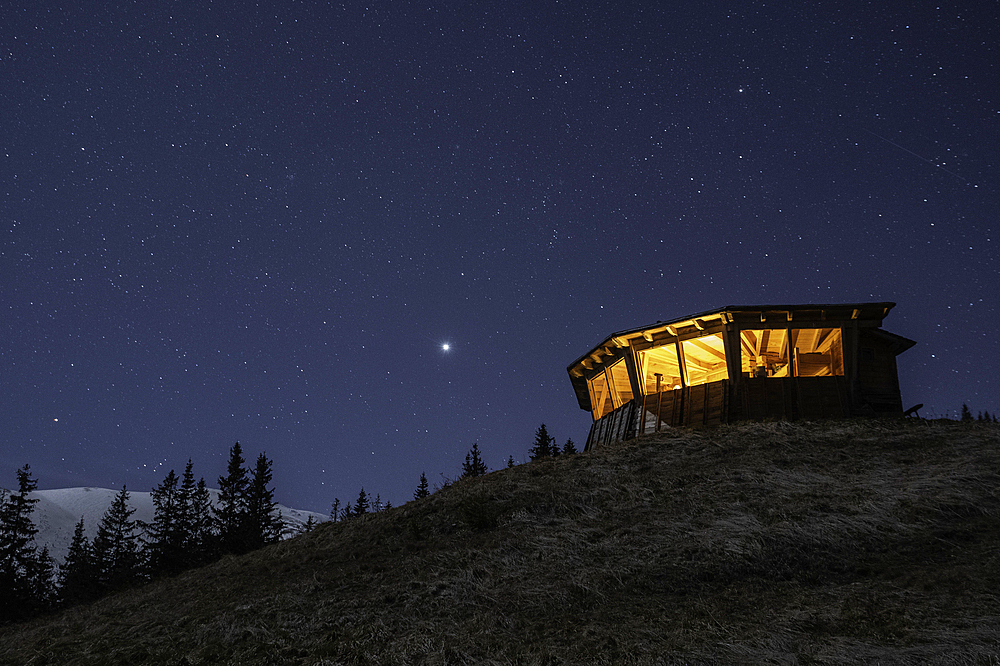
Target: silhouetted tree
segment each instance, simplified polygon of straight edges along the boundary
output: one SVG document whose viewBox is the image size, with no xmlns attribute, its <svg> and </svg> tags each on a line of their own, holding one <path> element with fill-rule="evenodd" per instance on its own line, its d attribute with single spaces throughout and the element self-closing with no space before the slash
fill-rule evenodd
<svg viewBox="0 0 1000 666">
<path fill-rule="evenodd" d="M 517 464 L 516 463 L 512 455 L 509 455 L 509 457 L 506 465 L 508 469 L 513 467 Z"/>
<path fill-rule="evenodd" d="M 60 565 L 58 577 L 59 581 L 59 596 L 64 605 L 73 605 L 88 602 L 98 597 L 98 575 L 92 547 L 85 533 L 83 516 L 76 525 L 70 546 L 64 563 Z"/>
<path fill-rule="evenodd" d="M 141 580 L 141 554 L 136 522 L 131 518 L 135 511 L 129 504 L 129 495 L 124 485 L 102 518 L 93 545 L 94 557 L 98 572 L 99 589 L 103 592 L 110 592 L 136 584 Z"/>
<path fill-rule="evenodd" d="M 240 445 L 237 442 L 231 447 L 226 476 L 218 478 L 220 492 L 218 505 L 214 510 L 221 550 L 225 552 L 241 552 L 247 513 L 247 496 L 248 480 Z"/>
<path fill-rule="evenodd" d="M 280 539 L 282 528 L 281 516 L 274 498 L 274 489 L 268 487 L 272 479 L 272 463 L 262 452 L 258 457 L 247 490 L 247 508 L 244 543 L 244 547 L 251 550 L 276 542 Z"/>
<path fill-rule="evenodd" d="M 189 558 L 190 566 L 199 566 L 212 560 L 216 553 L 216 541 L 215 522 L 211 497 L 204 478 L 200 478 L 191 497 L 190 509 Z"/>
<path fill-rule="evenodd" d="M 146 554 L 151 575 L 174 575 L 188 567 L 188 547 L 190 539 L 188 523 L 189 508 L 186 504 L 179 488 L 179 480 L 174 471 L 170 470 L 163 482 L 151 491 L 151 497 L 154 508 L 153 522 L 146 526 Z"/>
<path fill-rule="evenodd" d="M 963 403 L 961 411 L 961 415 L 960 420 L 964 422 L 967 421 L 972 421 L 973 419 L 972 413 L 967 405 Z"/>
<path fill-rule="evenodd" d="M 335 498 L 332 504 L 330 514 L 330 520 L 336 522 L 341 518 L 340 502 L 339 498 Z"/>
<path fill-rule="evenodd" d="M 480 476 L 485 475 L 489 470 L 481 457 L 481 453 L 477 443 L 473 443 L 471 450 L 467 454 L 462 469 L 461 479 Z"/>
<path fill-rule="evenodd" d="M 358 499 L 352 511 L 353 515 L 362 515 L 368 513 L 371 507 L 369 498 L 362 486 Z"/>
<path fill-rule="evenodd" d="M 552 451 L 554 444 L 554 438 L 548 434 L 545 424 L 541 424 L 536 431 L 534 443 L 529 450 L 530 459 L 533 460 L 550 457 L 552 455 Z"/>
<path fill-rule="evenodd" d="M 424 472 L 421 473 L 421 474 L 419 483 L 414 494 L 414 499 L 421 499 L 429 496 L 429 486 L 428 481 Z"/>
<path fill-rule="evenodd" d="M 564 445 L 562 451 L 563 455 L 579 453 L 573 441 L 570 437 Z"/>
<path fill-rule="evenodd" d="M 32 585 L 32 596 L 39 605 L 37 610 L 41 611 L 51 609 L 57 601 L 57 591 L 55 581 L 55 572 L 56 566 L 54 560 L 50 554 L 47 546 L 44 546 L 33 563 L 29 577 Z"/>
<path fill-rule="evenodd" d="M 51 583 L 52 563 L 46 549 L 39 553 L 33 540 L 38 531 L 31 519 L 31 515 L 38 500 L 27 496 L 37 488 L 37 481 L 31 478 L 30 468 L 27 464 L 16 472 L 18 491 L 0 500 L 0 624 L 27 618 L 47 608 L 51 604 L 52 587 Z M 49 579 L 45 581 L 46 570 Z"/>
</svg>

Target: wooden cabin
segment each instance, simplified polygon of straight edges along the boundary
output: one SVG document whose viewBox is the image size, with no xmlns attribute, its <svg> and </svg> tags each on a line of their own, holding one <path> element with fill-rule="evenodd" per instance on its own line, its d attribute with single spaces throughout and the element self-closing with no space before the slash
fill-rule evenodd
<svg viewBox="0 0 1000 666">
<path fill-rule="evenodd" d="M 592 412 L 593 422 L 585 448 L 661 430 L 667 426 L 711 425 L 744 420 L 783 419 L 790 420 L 869 415 L 899 415 L 903 413 L 895 357 L 916 343 L 880 328 L 895 303 L 856 303 L 851 304 L 731 306 L 615 333 L 567 367 L 581 409 Z"/>
</svg>

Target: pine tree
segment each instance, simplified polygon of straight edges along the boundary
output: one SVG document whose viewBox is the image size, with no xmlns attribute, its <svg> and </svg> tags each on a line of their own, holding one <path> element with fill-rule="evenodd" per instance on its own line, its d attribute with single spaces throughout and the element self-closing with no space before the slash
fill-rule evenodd
<svg viewBox="0 0 1000 666">
<path fill-rule="evenodd" d="M 262 452 L 258 457 L 247 490 L 247 506 L 244 547 L 250 550 L 256 549 L 268 544 L 275 543 L 280 539 L 282 528 L 281 516 L 274 498 L 274 489 L 268 487 L 272 479 L 272 463 Z"/>
<path fill-rule="evenodd" d="M 974 420 L 971 411 L 967 405 L 967 404 L 963 403 L 962 407 L 960 420 L 964 422 L 970 421 Z"/>
<path fill-rule="evenodd" d="M 173 575 L 187 568 L 188 547 L 190 538 L 187 523 L 188 509 L 184 505 L 179 486 L 179 479 L 171 469 L 164 481 L 151 492 L 151 497 L 154 507 L 154 521 L 146 527 L 146 545 L 149 569 L 153 575 Z"/>
<path fill-rule="evenodd" d="M 193 506 L 196 484 L 194 477 L 192 460 L 189 458 L 179 484 L 177 493 L 178 503 L 177 521 L 179 530 L 184 536 L 185 547 L 189 547 L 193 536 L 194 523 Z"/>
<path fill-rule="evenodd" d="M 340 499 L 335 497 L 331 507 L 330 517 L 331 521 L 335 522 L 340 520 L 341 516 L 340 505 Z"/>
<path fill-rule="evenodd" d="M 92 547 L 85 534 L 83 516 L 75 527 L 73 537 L 64 563 L 59 568 L 59 595 L 62 602 L 67 605 L 73 605 L 90 601 L 98 597 L 98 582 L 97 571 Z"/>
<path fill-rule="evenodd" d="M 509 455 L 509 457 L 507 463 L 507 469 L 515 467 L 516 463 L 512 455 Z"/>
<path fill-rule="evenodd" d="M 573 441 L 570 437 L 563 446 L 562 453 L 565 455 L 579 453 Z"/>
<path fill-rule="evenodd" d="M 218 505 L 215 510 L 220 546 L 223 552 L 241 552 L 247 513 L 247 490 L 249 482 L 240 445 L 237 441 L 230 449 L 230 456 L 227 468 L 227 475 L 218 479 L 220 492 Z"/>
<path fill-rule="evenodd" d="M 40 570 L 44 565 L 34 542 L 37 529 L 31 519 L 31 515 L 38 500 L 27 496 L 37 488 L 37 481 L 31 478 L 30 468 L 27 464 L 16 472 L 19 491 L 0 501 L 0 624 L 29 617 L 46 608 L 49 602 L 41 589 L 43 581 L 39 580 Z"/>
<path fill-rule="evenodd" d="M 34 560 L 29 570 L 29 580 L 31 581 L 32 597 L 36 602 L 39 611 L 49 610 L 54 606 L 57 599 L 57 592 L 55 582 L 55 562 L 48 550 L 48 546 L 43 546 L 41 551 Z"/>
<path fill-rule="evenodd" d="M 552 456 L 552 449 L 554 445 L 554 438 L 548 434 L 545 424 L 543 422 L 536 431 L 535 438 L 533 445 L 529 450 L 530 460 L 536 460 Z"/>
<path fill-rule="evenodd" d="M 353 515 L 362 515 L 368 513 L 370 509 L 370 501 L 362 486 L 358 499 L 352 512 Z"/>
<path fill-rule="evenodd" d="M 188 561 L 190 566 L 199 566 L 212 560 L 216 554 L 216 545 L 217 541 L 211 496 L 204 478 L 200 478 L 191 497 L 191 524 L 188 545 L 189 556 Z"/>
<path fill-rule="evenodd" d="M 420 480 L 413 497 L 418 500 L 429 496 L 429 485 L 425 473 L 421 472 Z"/>
<path fill-rule="evenodd" d="M 301 529 L 301 533 L 308 533 L 314 530 L 318 523 L 314 516 L 310 515 L 307 520 L 303 525 Z"/>
<path fill-rule="evenodd" d="M 463 465 L 461 479 L 486 475 L 488 469 L 481 457 L 481 453 L 477 443 L 473 443 L 471 450 L 467 454 Z"/>
<path fill-rule="evenodd" d="M 131 519 L 136 510 L 129 505 L 129 495 L 124 485 L 101 519 L 93 546 L 100 591 L 105 592 L 113 591 L 134 585 L 141 581 L 141 554 L 136 522 Z"/>
</svg>

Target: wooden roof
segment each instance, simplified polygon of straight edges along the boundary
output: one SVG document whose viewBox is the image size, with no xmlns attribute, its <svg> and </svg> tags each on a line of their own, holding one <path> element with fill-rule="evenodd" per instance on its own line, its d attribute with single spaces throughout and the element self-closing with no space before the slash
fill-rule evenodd
<svg viewBox="0 0 1000 666">
<path fill-rule="evenodd" d="M 741 329 L 773 327 L 779 322 L 784 326 L 794 326 L 795 322 L 813 324 L 828 323 L 832 326 L 842 326 L 844 322 L 857 321 L 859 326 L 877 329 L 896 303 L 890 302 L 870 303 L 755 305 L 730 305 L 696 314 L 620 331 L 610 335 L 589 351 L 570 363 L 567 369 L 582 408 L 588 409 L 590 400 L 584 376 L 587 370 L 602 362 L 602 358 L 615 355 L 615 350 L 629 346 L 634 339 L 652 340 L 652 336 L 666 334 L 676 336 L 699 332 L 708 328 L 736 323 Z M 914 341 L 881 330 L 886 335 L 896 339 L 898 354 L 914 345 Z"/>
</svg>

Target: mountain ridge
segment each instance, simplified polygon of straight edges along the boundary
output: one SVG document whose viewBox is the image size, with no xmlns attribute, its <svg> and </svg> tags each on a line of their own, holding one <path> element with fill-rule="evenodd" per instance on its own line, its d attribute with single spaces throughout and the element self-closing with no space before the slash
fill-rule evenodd
<svg viewBox="0 0 1000 666">
<path fill-rule="evenodd" d="M 86 536 L 93 542 L 101 519 L 119 491 L 96 487 L 78 487 L 32 491 L 29 498 L 40 500 L 34 506 L 32 521 L 39 530 L 34 542 L 39 549 L 46 547 L 57 563 L 64 562 L 76 525 L 83 517 Z M 281 515 L 283 526 L 282 535 L 286 538 L 298 532 L 311 516 L 315 522 L 329 521 L 329 516 L 313 512 L 290 508 L 280 504 L 276 507 Z M 150 492 L 128 491 L 130 507 L 136 510 L 131 519 L 148 523 L 153 522 L 154 508 Z M 218 502 L 219 490 L 208 488 L 214 506 Z M 0 492 L 12 492 L 7 489 L 0 489 Z"/>
</svg>

